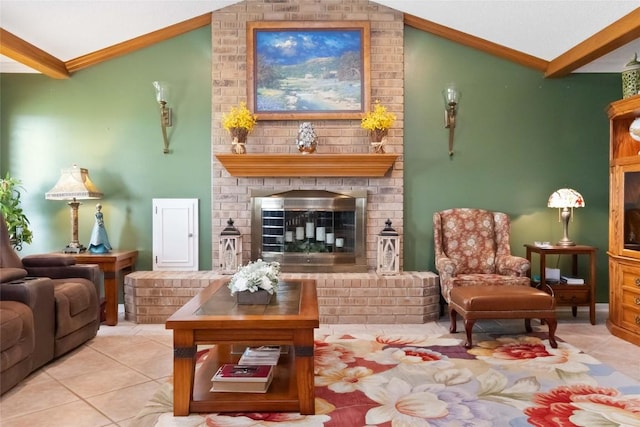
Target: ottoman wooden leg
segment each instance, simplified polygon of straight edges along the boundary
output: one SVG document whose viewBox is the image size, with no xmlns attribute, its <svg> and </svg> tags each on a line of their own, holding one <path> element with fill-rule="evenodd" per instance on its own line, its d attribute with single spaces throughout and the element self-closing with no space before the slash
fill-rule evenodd
<svg viewBox="0 0 640 427">
<path fill-rule="evenodd" d="M 545 319 L 549 329 L 548 336 L 549 334 L 549 341 L 552 348 L 557 348 L 557 343 L 555 339 L 555 333 L 557 325 L 557 320 L 554 318 L 549 318 Z"/>
<path fill-rule="evenodd" d="M 532 332 L 531 320 L 530 318 L 526 318 L 524 319 L 525 325 L 525 329 L 528 333 Z"/>
<path fill-rule="evenodd" d="M 469 348 L 468 349 L 472 347 L 472 331 L 475 321 L 476 320 L 466 320 L 466 318 L 464 322 L 465 326 L 465 330 L 467 339 L 466 345 L 465 343 L 465 348 Z"/>
<path fill-rule="evenodd" d="M 449 312 L 450 318 L 450 327 L 449 329 L 450 333 L 456 333 L 457 329 L 457 312 L 454 310 L 450 308 Z"/>
</svg>

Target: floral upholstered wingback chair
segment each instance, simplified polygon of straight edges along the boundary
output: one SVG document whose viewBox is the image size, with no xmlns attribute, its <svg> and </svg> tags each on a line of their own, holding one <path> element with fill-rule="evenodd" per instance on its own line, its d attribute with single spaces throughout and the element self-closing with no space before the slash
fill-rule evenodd
<svg viewBox="0 0 640 427">
<path fill-rule="evenodd" d="M 531 263 L 524 258 L 511 255 L 510 244 L 510 221 L 505 213 L 466 208 L 455 208 L 434 213 L 433 220 L 434 231 L 435 263 L 439 276 L 442 297 L 449 304 L 451 288 L 458 286 L 502 285 L 522 285 L 529 286 L 530 280 L 527 275 Z"/>
</svg>

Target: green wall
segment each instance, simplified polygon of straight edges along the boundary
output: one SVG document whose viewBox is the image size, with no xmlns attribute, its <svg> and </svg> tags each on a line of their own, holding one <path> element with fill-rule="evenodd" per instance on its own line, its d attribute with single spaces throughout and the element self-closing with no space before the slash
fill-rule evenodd
<svg viewBox="0 0 640 427">
<path fill-rule="evenodd" d="M 608 121 L 605 111 L 607 104 L 621 97 L 620 74 L 576 74 L 560 79 L 545 79 L 541 73 L 419 31 L 405 27 L 405 208 L 404 265 L 407 270 L 434 269 L 432 216 L 435 211 L 455 207 L 475 207 L 507 212 L 512 220 L 512 253 L 525 256 L 524 244 L 536 241 L 557 241 L 563 236 L 557 210 L 546 207 L 548 196 L 559 187 L 572 187 L 585 197 L 586 207 L 574 211 L 574 220 L 569 225 L 569 236 L 579 244 L 594 245 L 598 250 L 597 301 L 608 300 L 608 276 L 606 250 L 608 243 Z M 447 82 L 455 82 L 462 93 L 455 136 L 454 157 L 448 157 L 448 130 L 444 128 L 442 90 Z M 556 256 L 547 258 L 547 266 L 553 266 L 558 260 Z M 534 271 L 537 264 L 537 255 L 533 261 Z M 560 259 L 561 267 L 569 260 Z M 581 263 L 586 267 L 586 257 Z"/>
<path fill-rule="evenodd" d="M 24 254 L 58 250 L 70 242 L 69 209 L 63 201 L 46 201 L 43 196 L 56 182 L 62 168 L 77 164 L 88 169 L 92 180 L 105 195 L 101 201 L 109 240 L 114 248 L 134 248 L 140 251 L 137 269 L 151 270 L 151 207 L 153 198 L 199 198 L 200 234 L 199 263 L 201 269 L 211 269 L 211 161 L 210 147 L 211 99 L 211 34 L 208 26 L 139 51 L 74 73 L 70 79 L 58 80 L 31 74 L 1 74 L 1 169 L 3 177 L 7 171 L 24 182 L 24 205 L 34 232 L 34 242 L 23 250 Z M 169 131 L 171 154 L 164 154 L 158 107 L 152 83 L 155 79 L 165 81 L 172 87 L 168 105 L 173 109 L 173 126 Z M 79 240 L 87 246 L 94 222 L 95 201 L 85 201 L 79 211 Z"/>
<path fill-rule="evenodd" d="M 543 79 L 543 74 L 407 27 L 405 34 L 405 189 L 404 250 L 405 270 L 433 270 L 432 213 L 449 207 L 478 207 L 508 212 L 513 220 L 512 247 L 516 254 L 524 255 L 523 244 L 539 240 L 557 241 L 562 234 L 556 211 L 545 206 L 548 196 L 556 189 L 567 185 L 583 193 L 587 207 L 577 210 L 569 232 L 575 242 L 598 246 L 598 301 L 607 301 L 608 161 L 608 122 L 604 111 L 608 103 L 621 97 L 619 74 L 574 75 L 560 79 Z M 211 269 L 211 159 L 210 136 L 211 114 L 211 44 L 209 28 L 197 30 L 123 57 L 80 71 L 67 80 L 56 80 L 36 75 L 0 75 L 1 98 L 0 173 L 8 171 L 25 182 L 25 207 L 35 231 L 35 242 L 24 249 L 25 254 L 59 249 L 69 241 L 68 208 L 63 202 L 44 201 L 44 193 L 54 185 L 60 169 L 75 163 L 90 170 L 92 179 L 106 195 L 101 202 L 111 243 L 117 248 L 136 248 L 142 252 L 137 269 L 151 269 L 151 199 L 159 197 L 187 197 L 200 199 L 200 269 Z M 157 108 L 151 81 L 168 80 L 173 90 L 169 104 L 174 110 L 174 126 L 170 132 L 172 154 L 163 155 Z M 462 92 L 453 159 L 448 156 L 440 90 L 452 80 Z M 80 240 L 87 245 L 93 223 L 93 202 L 80 206 Z"/>
</svg>

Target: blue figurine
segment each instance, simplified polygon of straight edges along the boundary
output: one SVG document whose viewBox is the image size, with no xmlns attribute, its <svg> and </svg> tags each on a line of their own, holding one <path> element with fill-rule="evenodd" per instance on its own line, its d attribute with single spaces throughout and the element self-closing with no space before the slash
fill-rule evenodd
<svg viewBox="0 0 640 427">
<path fill-rule="evenodd" d="M 102 254 L 110 252 L 112 248 L 110 244 L 104 224 L 103 215 L 101 211 L 102 205 L 97 203 L 96 208 L 96 213 L 95 215 L 96 221 L 93 228 L 89 245 L 88 250 L 91 253 L 98 254 Z"/>
</svg>

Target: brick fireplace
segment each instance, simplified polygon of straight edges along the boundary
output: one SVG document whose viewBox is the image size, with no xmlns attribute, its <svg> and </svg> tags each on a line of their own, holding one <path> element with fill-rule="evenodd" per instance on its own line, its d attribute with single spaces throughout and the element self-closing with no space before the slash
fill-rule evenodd
<svg viewBox="0 0 640 427">
<path fill-rule="evenodd" d="M 246 21 L 306 20 L 323 21 L 367 20 L 371 23 L 371 100 L 378 100 L 399 117 L 388 135 L 388 153 L 400 154 L 390 173 L 380 178 L 357 177 L 333 177 L 325 178 L 303 177 L 262 177 L 240 178 L 231 176 L 214 156 L 212 163 L 212 243 L 213 265 L 217 265 L 218 255 L 217 239 L 230 217 L 243 235 L 243 260 L 250 260 L 251 233 L 250 192 L 256 189 L 279 191 L 298 190 L 314 190 L 341 191 L 366 190 L 368 195 L 366 238 L 366 263 L 369 270 L 375 270 L 376 256 L 376 237 L 385 226 L 386 218 L 391 219 L 394 228 L 402 235 L 403 229 L 403 170 L 402 166 L 403 136 L 404 81 L 403 32 L 404 26 L 402 13 L 366 0 L 288 1 L 248 0 L 214 13 L 212 19 L 212 154 L 231 152 L 231 138 L 221 123 L 223 114 L 246 99 Z M 359 120 L 324 120 L 312 122 L 320 141 L 316 153 L 368 153 L 370 149 L 368 135 L 360 126 Z M 260 121 L 247 141 L 247 153 L 298 153 L 295 141 L 300 121 Z"/>
<path fill-rule="evenodd" d="M 212 266 L 218 265 L 218 239 L 229 218 L 233 219 L 243 238 L 243 262 L 251 260 L 251 192 L 258 189 L 264 191 L 321 190 L 336 192 L 366 191 L 367 197 L 365 240 L 366 273 L 284 273 L 282 279 L 314 278 L 317 284 L 321 323 L 421 323 L 438 319 L 439 288 L 437 275 L 431 272 L 403 272 L 403 252 L 399 253 L 401 274 L 393 276 L 380 276 L 375 273 L 377 236 L 384 229 L 387 218 L 392 221 L 394 229 L 403 236 L 403 119 L 404 97 L 403 16 L 401 12 L 364 0 L 248 0 L 214 12 L 212 16 L 212 133 Z M 388 136 L 387 151 L 398 156 L 389 172 L 379 177 L 342 176 L 318 177 L 309 172 L 297 177 L 276 176 L 238 177 L 229 173 L 214 155 L 231 153 L 231 138 L 221 124 L 223 114 L 246 99 L 246 21 L 329 21 L 368 20 L 371 26 L 371 100 L 378 100 L 398 117 Z M 140 323 L 160 323 L 211 281 L 221 277 L 219 273 L 213 272 L 135 272 L 125 277 L 125 309 L 127 318 Z M 354 154 L 371 152 L 368 137 L 359 120 L 318 120 L 312 122 L 319 139 L 317 154 Z M 260 121 L 247 141 L 247 155 L 298 153 L 295 141 L 300 121 Z"/>
</svg>

